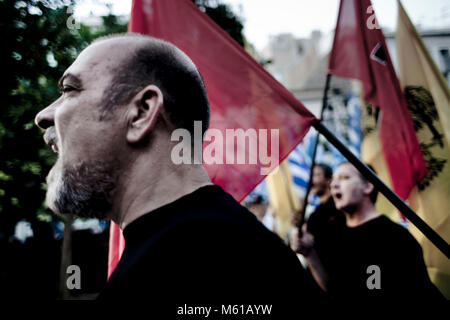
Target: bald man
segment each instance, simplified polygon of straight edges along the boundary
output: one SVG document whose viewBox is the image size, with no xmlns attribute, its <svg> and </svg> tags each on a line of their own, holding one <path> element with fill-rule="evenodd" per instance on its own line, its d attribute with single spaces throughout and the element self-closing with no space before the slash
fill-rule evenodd
<svg viewBox="0 0 450 320">
<path fill-rule="evenodd" d="M 44 140 L 58 155 L 58 159 L 47 178 L 48 187 L 46 203 L 55 212 L 102 219 L 111 219 L 123 229 L 126 246 L 120 262 L 98 298 L 104 300 L 145 300 L 149 308 L 161 308 L 169 303 L 172 311 L 185 305 L 223 303 L 252 303 L 273 305 L 273 313 L 281 312 L 288 304 L 289 298 L 301 301 L 317 297 L 317 288 L 304 272 L 296 257 L 279 238 L 270 232 L 249 212 L 218 186 L 212 184 L 202 164 L 175 164 L 171 159 L 171 150 L 177 142 L 171 141 L 172 131 L 181 128 L 193 133 L 195 121 L 202 121 L 203 132 L 207 130 L 209 122 L 209 102 L 201 75 L 189 57 L 172 44 L 150 37 L 127 33 L 99 39 L 84 50 L 66 71 L 60 81 L 62 96 L 36 116 L 36 124 L 45 130 Z M 294 296 L 285 287 L 293 285 L 297 292 Z M 267 269 L 273 276 L 268 280 Z"/>
</svg>

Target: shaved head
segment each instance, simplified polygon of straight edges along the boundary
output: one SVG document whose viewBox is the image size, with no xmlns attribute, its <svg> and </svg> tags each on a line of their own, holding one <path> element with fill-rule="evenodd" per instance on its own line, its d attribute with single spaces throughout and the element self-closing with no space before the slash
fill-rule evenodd
<svg viewBox="0 0 450 320">
<path fill-rule="evenodd" d="M 114 70 L 111 70 L 112 76 L 109 87 L 104 92 L 104 105 L 101 111 L 101 118 L 106 118 L 115 108 L 128 103 L 137 93 L 148 85 L 152 84 L 157 86 L 163 94 L 164 104 L 164 111 L 174 128 L 183 128 L 194 134 L 194 121 L 201 121 L 204 133 L 209 125 L 209 103 L 204 82 L 196 66 L 188 56 L 174 45 L 162 40 L 138 34 L 128 33 L 99 38 L 91 45 L 94 49 L 96 45 L 110 45 L 122 47 L 127 53 L 121 61 L 115 61 Z"/>
<path fill-rule="evenodd" d="M 147 155 L 150 149 L 154 150 L 153 164 L 158 164 L 157 157 L 165 157 L 164 151 L 170 152 L 168 142 L 158 137 L 165 137 L 174 129 L 181 128 L 194 132 L 194 121 L 201 121 L 205 132 L 209 123 L 209 104 L 203 79 L 191 59 L 179 49 L 170 43 L 150 37 L 134 34 L 121 34 L 98 39 L 84 50 L 64 73 L 59 82 L 62 95 L 36 115 L 36 124 L 46 130 L 46 141 L 58 155 L 58 160 L 47 176 L 48 187 L 46 202 L 54 212 L 75 214 L 84 217 L 115 217 L 112 211 L 118 190 L 125 187 L 121 180 L 132 163 L 137 166 L 142 162 L 148 171 Z M 154 115 L 149 112 L 149 101 L 153 103 Z M 158 145 L 154 148 L 149 148 L 150 142 Z M 140 178 L 140 173 L 135 177 L 134 182 Z"/>
</svg>

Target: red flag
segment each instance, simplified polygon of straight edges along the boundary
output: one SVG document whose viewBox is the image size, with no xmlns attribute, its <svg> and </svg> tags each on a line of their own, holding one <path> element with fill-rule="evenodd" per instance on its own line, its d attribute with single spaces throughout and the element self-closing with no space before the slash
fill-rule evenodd
<svg viewBox="0 0 450 320">
<path fill-rule="evenodd" d="M 407 199 L 411 189 L 426 175 L 426 166 L 407 106 L 406 101 L 395 73 L 387 48 L 383 34 L 376 21 L 375 16 L 370 0 L 341 0 L 338 19 L 333 46 L 329 61 L 329 72 L 339 76 L 362 80 L 364 100 L 379 108 L 378 131 L 385 159 L 388 167 L 395 192 L 403 199 Z"/>
<path fill-rule="evenodd" d="M 312 122 L 318 120 L 295 97 L 268 73 L 236 42 L 194 4 L 188 0 L 158 0 L 148 1 L 134 0 L 128 31 L 140 33 L 166 40 L 176 45 L 188 55 L 197 66 L 205 81 L 210 101 L 211 113 L 210 129 L 222 134 L 226 145 L 223 151 L 223 164 L 203 163 L 212 181 L 220 186 L 238 201 L 242 200 L 256 185 L 264 179 L 268 172 L 261 169 L 269 169 L 264 163 L 264 155 L 271 156 L 273 152 L 278 152 L 276 167 L 302 139 L 308 130 Z M 248 133 L 245 148 L 225 138 L 229 129 L 241 129 Z M 234 153 L 235 162 L 225 160 L 230 153 Z M 109 270 L 114 269 L 117 262 L 109 260 Z M 247 161 L 243 164 L 236 160 L 240 156 Z M 110 246 L 110 251 L 117 250 L 117 243 Z M 204 151 L 212 141 L 207 141 L 203 145 Z M 279 144 L 274 149 L 272 143 L 278 140 Z M 279 140 L 273 134 L 278 130 Z M 257 158 L 257 164 L 249 160 Z M 257 145 L 257 150 L 249 147 Z"/>
<path fill-rule="evenodd" d="M 114 270 L 119 260 L 124 249 L 125 244 L 125 240 L 120 229 L 117 224 L 111 222 L 110 229 L 109 243 L 108 266 L 108 271 L 107 275 L 108 280 Z"/>
</svg>

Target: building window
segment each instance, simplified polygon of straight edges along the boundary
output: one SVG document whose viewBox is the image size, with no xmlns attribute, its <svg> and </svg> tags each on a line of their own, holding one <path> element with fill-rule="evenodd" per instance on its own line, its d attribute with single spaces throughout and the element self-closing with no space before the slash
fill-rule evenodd
<svg viewBox="0 0 450 320">
<path fill-rule="evenodd" d="M 448 82 L 449 81 L 450 71 L 450 56 L 449 49 L 447 48 L 443 49 L 440 49 L 439 51 L 441 59 L 443 63 L 443 73 Z"/>
</svg>

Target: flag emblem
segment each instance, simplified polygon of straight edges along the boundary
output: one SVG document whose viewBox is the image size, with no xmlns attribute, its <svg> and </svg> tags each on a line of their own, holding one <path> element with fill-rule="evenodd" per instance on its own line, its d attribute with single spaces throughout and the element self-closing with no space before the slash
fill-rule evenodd
<svg viewBox="0 0 450 320">
<path fill-rule="evenodd" d="M 385 51 L 381 43 L 377 43 L 376 45 L 371 52 L 370 57 L 370 58 L 379 63 L 385 66 L 387 62 L 386 55 Z"/>
</svg>

